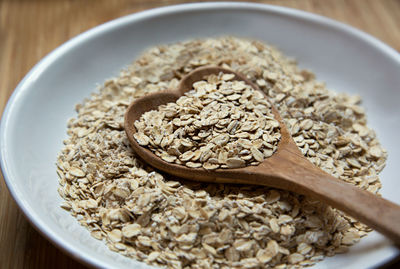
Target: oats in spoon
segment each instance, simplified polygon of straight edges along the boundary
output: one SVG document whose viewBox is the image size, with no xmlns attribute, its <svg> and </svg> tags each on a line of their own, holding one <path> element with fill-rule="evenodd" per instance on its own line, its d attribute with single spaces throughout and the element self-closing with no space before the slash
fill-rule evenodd
<svg viewBox="0 0 400 269">
<path fill-rule="evenodd" d="M 270 104 L 262 94 L 243 81 L 233 80 L 234 75 L 221 73 L 217 75 L 210 75 L 206 79 L 193 84 L 194 89 L 186 93 L 175 102 L 160 106 L 157 111 L 153 110 L 143 114 L 140 119 L 134 123 L 137 131 L 134 136 L 139 144 L 148 148 L 158 156 L 167 162 L 179 164 L 192 168 L 198 168 L 202 167 L 209 170 L 220 168 L 238 168 L 250 165 L 257 165 L 275 152 L 281 136 L 278 121 L 274 119 Z"/>
</svg>

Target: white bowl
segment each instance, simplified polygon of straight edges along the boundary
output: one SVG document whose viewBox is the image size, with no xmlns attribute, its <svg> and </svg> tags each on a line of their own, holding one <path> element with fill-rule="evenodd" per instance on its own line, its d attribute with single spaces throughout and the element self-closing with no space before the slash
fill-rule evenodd
<svg viewBox="0 0 400 269">
<path fill-rule="evenodd" d="M 296 58 L 302 67 L 307 67 L 315 72 L 319 80 L 326 81 L 329 88 L 345 92 L 358 93 L 363 97 L 368 113 L 369 124 L 375 129 L 383 145 L 390 152 L 387 166 L 381 176 L 383 184 L 382 196 L 400 204 L 398 172 L 397 166 L 400 162 L 400 149 L 398 137 L 400 133 L 400 90 L 400 55 L 391 48 L 374 38 L 353 28 L 323 17 L 287 8 L 257 4 L 241 3 L 203 3 L 164 7 L 134 14 L 101 25 L 74 38 L 55 50 L 38 63 L 19 84 L 8 103 L 1 122 L 1 165 L 5 180 L 12 195 L 27 217 L 46 237 L 81 261 L 95 266 L 109 268 L 121 268 L 125 267 L 144 268 L 148 266 L 108 250 L 105 244 L 91 237 L 86 229 L 80 226 L 75 218 L 59 207 L 62 200 L 57 192 L 58 182 L 55 164 L 57 154 L 62 147 L 62 141 L 66 136 L 66 120 L 75 115 L 74 106 L 95 90 L 96 85 L 118 74 L 119 70 L 135 59 L 145 48 L 158 44 L 198 37 L 218 36 L 228 34 L 262 40 L 279 47 L 285 54 Z M 375 266 L 393 257 L 398 253 L 388 240 L 374 232 L 364 238 L 347 253 L 326 259 L 314 268 L 362 268 Z"/>
</svg>

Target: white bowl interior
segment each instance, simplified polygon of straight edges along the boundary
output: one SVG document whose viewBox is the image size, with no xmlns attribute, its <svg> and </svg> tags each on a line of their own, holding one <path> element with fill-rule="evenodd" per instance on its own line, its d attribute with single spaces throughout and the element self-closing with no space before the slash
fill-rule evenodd
<svg viewBox="0 0 400 269">
<path fill-rule="evenodd" d="M 62 146 L 62 141 L 66 136 L 66 123 L 68 118 L 75 116 L 74 106 L 86 97 L 108 78 L 118 75 L 119 71 L 131 62 L 145 49 L 150 46 L 194 38 L 224 35 L 228 34 L 262 40 L 278 47 L 287 55 L 297 59 L 301 67 L 309 68 L 317 74 L 318 80 L 326 81 L 329 88 L 342 92 L 357 93 L 363 97 L 370 125 L 375 129 L 381 142 L 389 152 L 387 166 L 381 176 L 383 184 L 382 196 L 400 204 L 400 197 L 396 193 L 400 186 L 397 176 L 396 164 L 400 163 L 400 147 L 397 137 L 400 132 L 400 92 L 397 88 L 400 83 L 400 56 L 393 50 L 371 37 L 349 27 L 315 15 L 289 9 L 256 4 L 236 3 L 205 3 L 168 7 L 131 15 L 97 27 L 69 41 L 42 60 L 22 81 L 11 98 L 4 114 L 1 127 L 1 152 L 3 173 L 12 194 L 27 216 L 47 237 L 77 257 L 93 265 L 110 268 L 120 268 L 129 265 L 138 268 L 149 268 L 143 264 L 109 251 L 105 244 L 91 237 L 86 229 L 80 226 L 77 221 L 59 206 L 62 201 L 57 192 L 58 180 L 55 170 L 56 157 Z M 363 268 L 378 264 L 394 256 L 397 252 L 386 239 L 374 232 L 362 240 L 347 253 L 328 258 L 314 268 Z"/>
</svg>

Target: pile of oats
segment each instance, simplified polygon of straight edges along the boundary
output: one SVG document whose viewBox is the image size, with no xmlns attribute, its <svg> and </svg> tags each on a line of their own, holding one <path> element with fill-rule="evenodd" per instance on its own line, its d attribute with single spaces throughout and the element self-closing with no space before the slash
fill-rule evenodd
<svg viewBox="0 0 400 269">
<path fill-rule="evenodd" d="M 378 175 L 385 165 L 387 154 L 378 141 L 373 130 L 367 127 L 365 113 L 360 105 L 361 97 L 335 93 L 326 89 L 323 83 L 317 82 L 311 72 L 298 69 L 295 62 L 286 58 L 277 50 L 260 42 L 230 37 L 222 37 L 215 39 L 195 40 L 152 48 L 146 52 L 116 78 L 107 81 L 99 90 L 77 107 L 77 117 L 68 122 L 68 138 L 58 158 L 57 169 L 60 179 L 59 193 L 65 200 L 64 206 L 95 238 L 104 240 L 111 250 L 153 265 L 174 268 L 297 268 L 311 265 L 322 259 L 345 251 L 351 245 L 355 243 L 370 230 L 362 224 L 339 211 L 307 197 L 286 191 L 264 187 L 198 183 L 180 180 L 157 173 L 137 159 L 131 149 L 123 128 L 123 117 L 128 105 L 135 99 L 147 93 L 176 87 L 183 76 L 195 68 L 205 65 L 217 65 L 240 72 L 259 85 L 280 112 L 292 135 L 305 156 L 315 164 L 334 176 L 376 194 L 381 186 Z"/>
<path fill-rule="evenodd" d="M 206 79 L 193 83 L 193 90 L 187 92 L 174 103 L 170 103 L 161 106 L 156 110 L 146 112 L 134 124 L 137 131 L 133 136 L 139 144 L 148 148 L 165 161 L 182 165 L 192 168 L 203 168 L 209 170 L 220 168 L 238 168 L 250 165 L 257 165 L 275 152 L 280 139 L 279 122 L 275 120 L 271 109 L 271 105 L 266 99 L 263 94 L 242 81 L 232 80 L 235 75 L 221 73 L 217 75 L 210 75 Z"/>
</svg>

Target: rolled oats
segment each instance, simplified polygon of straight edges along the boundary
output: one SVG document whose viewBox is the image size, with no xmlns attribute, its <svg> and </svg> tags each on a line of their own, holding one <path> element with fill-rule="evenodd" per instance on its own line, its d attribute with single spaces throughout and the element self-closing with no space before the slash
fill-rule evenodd
<svg viewBox="0 0 400 269">
<path fill-rule="evenodd" d="M 157 111 L 153 110 L 145 113 L 134 124 L 137 130 L 134 137 L 139 144 L 147 147 L 165 161 L 171 163 L 183 164 L 191 168 L 203 167 L 208 170 L 213 170 L 219 168 L 238 168 L 250 165 L 256 165 L 263 161 L 266 157 L 270 157 L 276 149 L 280 138 L 279 123 L 275 120 L 271 110 L 271 106 L 261 93 L 241 81 L 232 80 L 235 75 L 221 73 L 217 75 L 211 75 L 206 78 L 193 84 L 194 89 L 187 92 L 175 102 L 160 106 Z M 200 151 L 200 158 L 193 158 L 196 151 Z"/>
<path fill-rule="evenodd" d="M 277 108 L 300 149 L 310 161 L 335 177 L 375 193 L 381 188 L 378 173 L 384 168 L 387 154 L 380 145 L 374 132 L 368 127 L 360 97 L 334 93 L 326 89 L 323 83 L 317 82 L 311 72 L 298 69 L 295 62 L 283 56 L 279 51 L 260 42 L 230 37 L 195 40 L 151 48 L 116 78 L 106 81 L 99 91 L 77 106 L 77 117 L 68 122 L 68 137 L 57 161 L 57 173 L 60 178 L 59 192 L 65 201 L 62 206 L 78 219 L 81 224 L 89 229 L 93 237 L 104 241 L 110 249 L 132 258 L 157 266 L 173 268 L 297 268 L 312 265 L 325 257 L 341 253 L 368 233 L 370 229 L 339 211 L 307 197 L 286 191 L 264 187 L 198 183 L 180 180 L 170 176 L 160 174 L 139 161 L 131 149 L 123 128 L 123 118 L 128 105 L 135 99 L 149 93 L 169 88 L 175 89 L 182 77 L 195 68 L 205 65 L 218 65 L 244 74 L 264 91 Z M 213 125 L 217 128 L 226 128 L 228 132 L 219 134 L 235 135 L 243 148 L 241 156 L 261 159 L 259 152 L 266 157 L 272 154 L 273 145 L 261 147 L 248 142 L 254 140 L 267 140 L 250 123 L 244 127 L 240 123 L 241 113 L 233 114 L 233 121 L 226 121 L 227 113 L 220 113 L 216 117 L 190 122 L 190 118 L 180 118 L 167 127 L 180 129 L 174 135 L 179 136 L 192 131 L 184 127 L 191 124 L 201 129 Z M 180 161 L 199 167 L 201 157 L 210 168 L 219 163 L 228 163 L 238 166 L 244 165 L 225 152 L 212 157 L 194 149 L 181 157 Z M 164 130 L 156 130 L 160 133 L 152 139 L 152 146 L 170 147 L 169 156 L 176 157 L 182 146 L 188 148 L 195 142 L 217 134 L 203 131 L 192 137 L 193 141 L 181 141 L 183 145 L 173 143 L 173 137 L 161 136 Z M 232 95 L 233 102 L 240 102 L 232 89 L 221 89 L 221 94 Z M 212 143 L 221 146 L 227 141 L 222 135 Z M 141 144 L 150 145 L 150 138 L 140 137 Z M 216 93 L 209 101 L 209 105 L 221 96 Z M 174 117 L 175 111 L 165 111 L 166 117 Z M 186 113 L 198 113 L 199 108 L 193 107 Z M 224 79 L 230 80 L 229 76 L 224 75 Z M 250 103 L 246 109 L 253 109 Z"/>
</svg>

